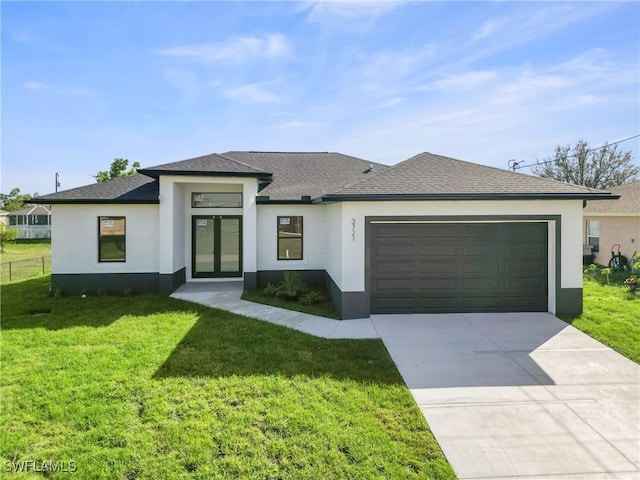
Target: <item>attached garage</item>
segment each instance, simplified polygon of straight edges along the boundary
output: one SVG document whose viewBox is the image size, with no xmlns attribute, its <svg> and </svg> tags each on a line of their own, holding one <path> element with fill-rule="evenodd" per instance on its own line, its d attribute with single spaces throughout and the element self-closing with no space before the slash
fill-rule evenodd
<svg viewBox="0 0 640 480">
<path fill-rule="evenodd" d="M 371 222 L 369 245 L 369 287 L 372 313 L 433 313 L 478 312 L 548 311 L 548 249 L 547 222 L 481 223 L 442 223 L 387 221 Z"/>
</svg>

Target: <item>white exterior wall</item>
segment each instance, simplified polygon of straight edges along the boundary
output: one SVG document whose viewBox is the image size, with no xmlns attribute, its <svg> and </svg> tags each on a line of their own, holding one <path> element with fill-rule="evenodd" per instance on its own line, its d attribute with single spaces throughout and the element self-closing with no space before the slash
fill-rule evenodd
<svg viewBox="0 0 640 480">
<path fill-rule="evenodd" d="M 159 205 L 106 205 L 52 205 L 52 216 L 56 219 L 52 224 L 52 270 L 54 274 L 152 273 L 158 272 Z M 124 216 L 126 220 L 126 262 L 98 262 L 98 220 L 99 216 Z"/>
<path fill-rule="evenodd" d="M 478 216 L 478 222 L 487 221 L 482 218 L 488 216 L 511 216 L 520 215 L 537 216 L 560 215 L 562 228 L 561 235 L 561 274 L 560 287 L 565 288 L 582 288 L 582 201 L 473 201 L 373 202 L 343 202 L 339 218 L 340 224 L 336 226 L 332 216 L 331 229 L 339 232 L 340 249 L 330 252 L 339 256 L 340 275 L 331 275 L 338 286 L 343 292 L 360 292 L 365 290 L 365 216 L 387 216 L 391 217 L 416 216 Z M 555 237 L 555 222 L 549 220 L 549 310 L 555 311 L 556 242 Z M 328 262 L 335 265 L 336 260 L 332 259 Z M 353 233 L 353 224 L 355 220 L 355 237 Z"/>
<path fill-rule="evenodd" d="M 259 238 L 257 244 L 257 270 L 327 270 L 327 256 L 331 250 L 328 245 L 327 207 L 318 205 L 261 205 L 258 210 L 257 221 L 257 234 Z M 277 216 L 303 216 L 303 260 L 277 260 Z"/>
<path fill-rule="evenodd" d="M 161 274 L 171 274 L 185 267 L 187 281 L 211 281 L 211 279 L 192 279 L 192 256 L 191 252 L 192 242 L 191 219 L 192 215 L 241 215 L 243 220 L 243 272 L 256 272 L 256 227 L 257 211 L 256 206 L 257 182 L 256 178 L 231 177 L 160 176 L 160 236 L 159 261 Z M 191 208 L 191 196 L 192 192 L 243 192 L 243 208 Z"/>
</svg>

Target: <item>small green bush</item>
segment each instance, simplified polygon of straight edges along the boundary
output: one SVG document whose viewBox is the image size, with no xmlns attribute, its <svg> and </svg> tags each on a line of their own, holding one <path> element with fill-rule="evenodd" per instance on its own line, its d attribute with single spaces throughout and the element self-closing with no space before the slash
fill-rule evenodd
<svg viewBox="0 0 640 480">
<path fill-rule="evenodd" d="M 279 284 L 273 284 L 269 282 L 268 282 L 264 288 L 262 290 L 262 294 L 269 297 L 276 297 L 281 288 Z"/>
<path fill-rule="evenodd" d="M 286 271 L 283 276 L 283 280 L 279 283 L 280 289 L 276 294 L 276 295 L 287 299 L 294 300 L 300 295 L 306 291 L 306 287 L 298 271 Z"/>
<path fill-rule="evenodd" d="M 314 305 L 322 303 L 325 301 L 325 298 L 321 291 L 317 290 L 310 290 L 300 296 L 298 300 L 301 304 L 308 305 Z"/>
</svg>

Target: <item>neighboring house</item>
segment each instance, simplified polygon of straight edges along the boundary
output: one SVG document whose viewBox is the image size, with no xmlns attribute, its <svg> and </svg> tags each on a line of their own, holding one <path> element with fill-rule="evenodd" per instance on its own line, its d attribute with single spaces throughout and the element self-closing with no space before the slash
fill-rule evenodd
<svg viewBox="0 0 640 480">
<path fill-rule="evenodd" d="M 171 292 L 183 283 L 232 278 L 242 279 L 248 289 L 279 279 L 286 270 L 299 270 L 308 281 L 324 283 L 344 319 L 367 317 L 372 313 L 538 311 L 573 314 L 582 311 L 582 202 L 612 197 L 609 193 L 425 153 L 389 167 L 338 153 L 295 153 L 231 151 L 142 169 L 134 175 L 31 199 L 32 203 L 52 203 L 52 288 L 68 293 L 104 289 L 118 294 L 126 290 Z"/>
<path fill-rule="evenodd" d="M 8 225 L 17 230 L 18 232 L 17 238 L 23 239 L 44 238 L 51 238 L 51 214 L 50 205 L 33 205 L 14 211 L 8 213 Z"/>
<path fill-rule="evenodd" d="M 595 263 L 607 265 L 611 257 L 611 246 L 619 243 L 621 253 L 630 260 L 635 252 L 640 252 L 640 180 L 634 182 L 611 188 L 612 193 L 621 197 L 616 200 L 608 202 L 589 202 L 584 210 L 584 244 L 592 246 Z"/>
</svg>

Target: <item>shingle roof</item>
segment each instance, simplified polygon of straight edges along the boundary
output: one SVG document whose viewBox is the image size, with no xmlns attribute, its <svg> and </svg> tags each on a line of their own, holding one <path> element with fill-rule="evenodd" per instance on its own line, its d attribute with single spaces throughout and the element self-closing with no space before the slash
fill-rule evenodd
<svg viewBox="0 0 640 480">
<path fill-rule="evenodd" d="M 192 175 L 201 174 L 207 175 L 216 174 L 214 175 L 234 174 L 254 176 L 267 176 L 271 173 L 259 169 L 255 167 L 234 159 L 225 157 L 216 153 L 207 155 L 170 163 L 160 165 L 140 170 L 141 173 L 156 177 L 160 174 L 188 174 Z"/>
<path fill-rule="evenodd" d="M 9 216 L 35 215 L 50 215 L 50 210 L 47 206 L 43 205 L 33 205 L 15 211 L 9 212 L 4 212 Z"/>
<path fill-rule="evenodd" d="M 541 196 L 550 195 L 584 195 L 589 196 L 607 193 L 598 190 L 537 177 L 472 163 L 429 153 L 422 153 L 368 178 L 333 192 L 336 197 L 361 196 L 400 196 L 404 195 L 474 197 L 492 196 L 535 195 Z"/>
<path fill-rule="evenodd" d="M 374 173 L 364 173 L 369 167 L 373 165 L 373 172 L 383 171 L 389 168 L 385 165 L 374 163 L 340 153 L 322 152 L 251 152 L 232 151 L 221 154 L 225 157 L 251 165 L 259 169 L 273 173 L 273 181 L 260 192 L 260 196 L 269 196 L 270 200 L 300 200 L 302 196 L 309 196 L 314 199 L 353 183 L 359 181 Z"/>
<path fill-rule="evenodd" d="M 29 203 L 153 203 L 157 203 L 159 189 L 158 180 L 139 173 L 132 175 L 97 183 L 39 197 L 32 199 Z"/>
<path fill-rule="evenodd" d="M 622 196 L 615 201 L 603 202 L 589 202 L 584 210 L 584 214 L 611 213 L 634 213 L 640 217 L 640 180 L 611 188 L 610 191 L 614 194 Z"/>
<path fill-rule="evenodd" d="M 428 153 L 423 153 L 391 167 L 338 153 L 322 152 L 251 152 L 232 151 L 222 154 L 213 154 L 143 169 L 134 175 L 81 187 L 32 199 L 31 203 L 158 203 L 158 175 L 216 175 L 256 177 L 264 187 L 258 195 L 269 197 L 269 201 L 301 201 L 303 196 L 316 200 L 334 201 L 347 199 L 366 200 L 417 198 L 585 198 L 610 197 L 606 192 L 467 162 Z M 365 173 L 371 165 L 372 171 Z"/>
</svg>

